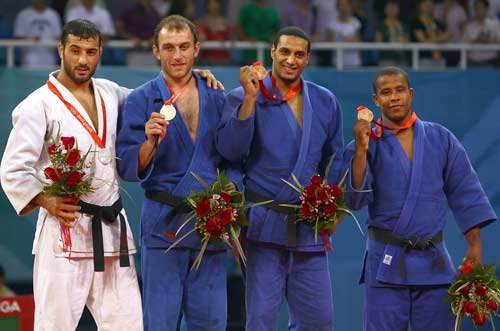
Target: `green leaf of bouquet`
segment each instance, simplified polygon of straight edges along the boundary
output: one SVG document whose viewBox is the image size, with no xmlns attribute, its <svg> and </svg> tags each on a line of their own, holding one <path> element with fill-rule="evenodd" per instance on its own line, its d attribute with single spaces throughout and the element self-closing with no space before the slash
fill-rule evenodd
<svg viewBox="0 0 500 331">
<path fill-rule="evenodd" d="M 196 258 L 190 270 L 192 271 L 194 268 L 198 269 L 201 264 L 205 250 L 206 250 L 208 243 L 210 239 L 210 235 L 207 236 L 209 237 L 205 240 L 204 240 L 201 248 L 199 253 Z"/>
<path fill-rule="evenodd" d="M 291 173 L 291 176 L 297 187 L 301 189 L 303 188 L 303 186 L 298 179 L 295 174 Z"/>
<path fill-rule="evenodd" d="M 302 188 L 301 190 L 300 186 L 296 186 L 290 182 L 284 179 L 280 179 L 300 194 L 302 193 Z"/>
<path fill-rule="evenodd" d="M 347 168 L 344 174 L 338 184 L 339 187 L 343 186 L 346 178 L 349 172 L 349 168 L 348 170 Z"/>
<path fill-rule="evenodd" d="M 337 207 L 337 211 L 338 210 L 342 212 L 347 214 L 353 218 L 359 230 L 364 237 L 364 233 L 360 224 L 358 220 L 354 214 L 348 209 L 347 208 Z"/>
<path fill-rule="evenodd" d="M 246 267 L 246 257 L 240 244 L 238 237 L 238 235 L 235 230 L 231 225 L 230 228 L 230 235 L 232 239 L 234 247 L 235 247 L 239 256 L 244 266 L 245 265 Z"/>
<path fill-rule="evenodd" d="M 197 212 L 193 211 L 189 213 L 186 218 L 183 222 L 179 227 L 177 231 L 176 232 L 176 237 L 180 232 L 192 219 L 196 218 L 196 213 Z"/>
<path fill-rule="evenodd" d="M 183 240 L 190 235 L 196 231 L 196 229 L 194 228 L 192 229 L 177 240 L 167 248 L 165 252 L 169 252 L 170 250 L 176 246 Z"/>
<path fill-rule="evenodd" d="M 327 165 L 325 169 L 324 177 L 322 177 L 326 180 L 328 180 L 328 178 L 333 162 L 335 158 L 336 153 L 333 153 L 329 160 Z"/>
<path fill-rule="evenodd" d="M 190 173 L 197 179 L 200 184 L 202 184 L 207 191 L 211 191 L 211 187 L 198 175 L 195 173 L 191 171 Z"/>
</svg>

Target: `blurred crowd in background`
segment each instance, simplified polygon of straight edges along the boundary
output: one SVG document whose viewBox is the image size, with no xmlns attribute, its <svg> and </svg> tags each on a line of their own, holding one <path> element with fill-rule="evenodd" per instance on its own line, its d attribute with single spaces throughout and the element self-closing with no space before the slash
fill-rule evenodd
<svg viewBox="0 0 500 331">
<path fill-rule="evenodd" d="M 171 14 L 180 14 L 190 19 L 196 24 L 201 41 L 271 41 L 272 36 L 283 26 L 296 25 L 311 35 L 313 41 L 350 42 L 407 42 L 500 44 L 500 0 L 191 0 L 22 0 L 14 2 L 2 0 L 0 19 L 0 39 L 11 38 L 27 38 L 35 41 L 43 39 L 58 40 L 63 23 L 78 18 L 86 18 L 96 23 L 103 35 L 105 52 L 102 61 L 104 65 L 151 66 L 158 65 L 151 53 L 151 39 L 155 25 L 164 17 Z M 344 67 L 351 68 L 380 65 L 409 65 L 411 53 L 407 51 L 366 51 L 350 50 L 343 53 Z M 234 65 L 249 64 L 257 58 L 254 50 L 226 49 L 202 50 L 198 60 L 198 65 Z M 54 48 L 37 46 L 35 42 L 31 47 L 16 49 L 16 66 L 55 66 L 59 62 Z M 421 64 L 428 67 L 455 67 L 459 64 L 460 51 L 420 51 Z M 499 66 L 498 51 L 468 51 L 468 66 Z M 336 51 L 320 50 L 312 54 L 310 64 L 320 66 L 334 66 Z M 105 48 L 108 40 L 132 40 L 134 49 Z M 5 62 L 0 53 L 0 64 Z"/>
</svg>

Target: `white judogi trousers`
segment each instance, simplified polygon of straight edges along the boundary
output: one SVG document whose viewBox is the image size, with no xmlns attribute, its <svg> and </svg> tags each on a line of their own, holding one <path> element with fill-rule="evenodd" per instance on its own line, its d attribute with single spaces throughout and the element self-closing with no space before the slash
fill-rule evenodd
<svg viewBox="0 0 500 331">
<path fill-rule="evenodd" d="M 93 258 L 74 258 L 58 257 L 54 255 L 51 236 L 46 231 L 42 231 L 34 264 L 35 331 L 75 331 L 86 304 L 93 316 L 99 331 L 143 331 L 142 307 L 133 256 L 130 256 L 130 267 L 120 267 L 118 256 L 105 257 L 105 272 L 94 272 Z"/>
</svg>

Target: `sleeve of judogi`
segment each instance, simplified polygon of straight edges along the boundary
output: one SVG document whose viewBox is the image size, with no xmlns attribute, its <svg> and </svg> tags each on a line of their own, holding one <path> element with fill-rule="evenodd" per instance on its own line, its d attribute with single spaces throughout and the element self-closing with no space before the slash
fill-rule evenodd
<svg viewBox="0 0 500 331">
<path fill-rule="evenodd" d="M 116 146 L 116 152 L 118 157 L 117 162 L 117 169 L 121 177 L 127 181 L 140 181 L 143 174 L 151 172 L 154 161 L 154 156 L 149 165 L 139 178 L 139 149 L 146 139 L 145 128 L 145 124 L 148 119 L 147 115 L 147 99 L 142 90 L 135 90 L 127 97 L 122 110 L 119 116 L 118 132 Z"/>
<path fill-rule="evenodd" d="M 373 175 L 369 160 L 370 160 L 369 153 L 367 156 L 368 159 L 367 166 L 363 182 L 360 188 L 355 189 L 352 184 L 352 171 L 351 173 L 353 159 L 355 150 L 355 145 L 354 141 L 351 141 L 345 150 L 343 160 L 343 173 L 347 173 L 345 180 L 345 184 L 346 188 L 345 193 L 345 202 L 350 209 L 357 210 L 369 204 L 373 199 Z"/>
<path fill-rule="evenodd" d="M 334 184 L 338 184 L 340 180 L 343 161 L 343 148 L 344 144 L 343 135 L 343 124 L 341 107 L 336 97 L 332 94 L 331 99 L 331 108 L 332 116 L 328 128 L 328 143 L 324 146 L 322 162 L 320 166 L 321 173 L 323 174 L 332 156 L 334 157 L 328 176 L 328 182 Z"/>
<path fill-rule="evenodd" d="M 223 158 L 222 163 L 223 161 L 222 167 L 225 171 L 228 178 L 237 186 L 238 190 L 243 190 L 242 166 L 242 162 L 232 162 L 227 160 Z M 225 97 L 222 92 L 217 92 L 214 96 L 214 102 L 218 111 L 220 116 L 222 116 L 224 109 Z"/>
<path fill-rule="evenodd" d="M 231 92 L 226 96 L 224 104 L 222 118 L 216 133 L 216 148 L 223 157 L 232 162 L 240 162 L 244 160 L 249 152 L 254 133 L 255 110 L 246 120 L 238 120 L 238 113 L 242 104 L 242 92 L 237 89 Z"/>
<path fill-rule="evenodd" d="M 44 185 L 37 177 L 37 170 L 36 165 L 43 151 L 47 128 L 47 120 L 45 114 L 45 104 L 43 100 L 37 100 L 33 97 L 26 99 L 15 108 L 12 115 L 13 127 L 8 139 L 1 163 L 1 182 L 3 189 L 9 200 L 15 209 L 18 215 L 24 215 L 30 213 L 36 206 L 30 203 L 43 189 Z"/>
<path fill-rule="evenodd" d="M 497 217 L 484 191 L 463 147 L 456 137 L 449 133 L 447 162 L 444 174 L 444 189 L 451 209 L 459 227 L 463 233 L 476 226 L 484 226 L 496 220 Z"/>
</svg>

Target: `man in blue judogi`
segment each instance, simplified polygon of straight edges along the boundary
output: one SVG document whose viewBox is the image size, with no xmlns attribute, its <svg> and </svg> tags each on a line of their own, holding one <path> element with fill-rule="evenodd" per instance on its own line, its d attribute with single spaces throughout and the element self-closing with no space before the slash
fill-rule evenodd
<svg viewBox="0 0 500 331">
<path fill-rule="evenodd" d="M 292 173 L 306 186 L 314 174 L 322 173 L 332 155 L 336 154 L 329 180 L 336 184 L 339 179 L 343 146 L 341 109 L 337 99 L 331 92 L 322 87 L 303 79 L 301 75 L 308 62 L 310 51 L 310 39 L 301 29 L 289 26 L 279 31 L 272 46 L 271 55 L 273 59 L 272 70 L 259 82 L 259 72 L 253 65 L 240 68 L 240 87 L 230 92 L 226 98 L 223 119 L 217 133 L 217 148 L 224 157 L 233 162 L 244 162 L 245 190 L 247 200 L 256 202 L 274 199 L 274 203 L 251 208 L 245 244 L 247 260 L 246 279 L 246 329 L 253 331 L 276 330 L 281 303 L 286 298 L 292 319 L 291 328 L 297 330 L 331 331 L 333 327 L 333 304 L 328 262 L 323 243 L 315 241 L 312 226 L 294 220 L 295 210 L 281 207 L 282 203 L 298 203 L 300 196 L 281 179 L 291 180 Z"/>
<path fill-rule="evenodd" d="M 222 331 L 226 329 L 227 312 L 226 295 L 226 247 L 209 244 L 199 269 L 189 270 L 200 250 L 201 238 L 197 232 L 189 236 L 168 252 L 164 251 L 174 242 L 193 228 L 194 220 L 175 235 L 189 210 L 183 199 L 194 191 L 204 191 L 203 187 L 190 172 L 197 174 L 209 184 L 216 180 L 217 170 L 223 166 L 222 159 L 216 150 L 214 136 L 223 108 L 224 96 L 222 92 L 209 89 L 192 67 L 200 47 L 193 24 L 183 17 L 175 15 L 163 19 L 155 29 L 153 53 L 160 60 L 162 69 L 157 77 L 134 90 L 126 101 L 117 142 L 118 170 L 125 180 L 140 182 L 146 192 L 141 217 L 142 269 L 144 321 L 145 330 L 175 331 L 181 310 L 187 330 L 201 330 Z M 235 182 L 241 181 L 239 171 L 227 169 L 228 177 Z M 161 108 L 166 111 L 165 116 L 160 113 Z"/>
<path fill-rule="evenodd" d="M 441 125 L 420 120 L 410 108 L 414 92 L 410 85 L 407 73 L 398 68 L 388 67 L 378 72 L 373 81 L 373 102 L 381 109 L 382 119 L 378 126 L 377 134 L 373 133 L 368 120 L 360 119 L 354 126 L 355 140 L 348 145 L 345 154 L 346 165 L 351 167 L 350 188 L 363 190 L 346 194 L 346 200 L 351 208 L 356 209 L 368 205 L 368 220 L 369 232 L 362 276 L 365 292 L 364 315 L 364 331 L 394 331 L 407 330 L 410 324 L 413 331 L 445 331 L 454 329 L 454 319 L 449 304 L 445 302 L 446 292 L 456 273 L 443 239 L 443 231 L 446 221 L 447 204 L 451 208 L 460 229 L 464 234 L 468 244 L 468 249 L 463 263 L 480 263 L 482 256 L 480 228 L 496 220 L 496 216 L 482 188 L 463 147 L 454 135 Z"/>
</svg>

